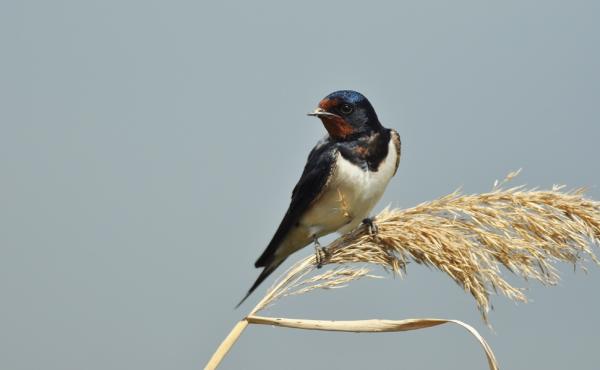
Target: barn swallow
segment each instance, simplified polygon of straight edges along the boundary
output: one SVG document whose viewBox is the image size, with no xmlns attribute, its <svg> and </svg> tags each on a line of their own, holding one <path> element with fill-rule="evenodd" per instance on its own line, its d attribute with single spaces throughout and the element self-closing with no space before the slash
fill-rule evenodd
<svg viewBox="0 0 600 370">
<path fill-rule="evenodd" d="M 318 238 L 336 231 L 342 234 L 352 230 L 365 220 L 382 195 L 390 180 L 395 174 L 399 164 L 401 147 L 399 134 L 394 130 L 383 127 L 378 118 L 374 109 L 366 97 L 356 91 L 344 90 L 334 92 L 322 99 L 315 110 L 307 115 L 318 117 L 322 122 L 327 132 L 326 136 L 319 141 L 310 153 L 299 181 L 293 190 L 289 207 L 271 241 L 255 263 L 255 268 L 263 267 L 262 271 L 238 306 L 291 254 L 313 242 L 319 249 Z"/>
</svg>

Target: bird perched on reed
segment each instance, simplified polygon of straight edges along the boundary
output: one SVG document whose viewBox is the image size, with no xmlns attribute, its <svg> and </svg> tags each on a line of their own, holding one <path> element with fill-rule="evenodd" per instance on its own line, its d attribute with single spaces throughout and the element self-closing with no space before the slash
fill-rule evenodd
<svg viewBox="0 0 600 370">
<path fill-rule="evenodd" d="M 395 130 L 386 128 L 381 124 L 374 109 L 366 97 L 355 91 L 344 90 L 334 92 L 322 99 L 315 110 L 308 115 L 320 118 L 328 134 L 319 141 L 309 154 L 305 167 L 300 179 L 292 192 L 291 202 L 287 211 L 272 239 L 265 250 L 255 263 L 255 267 L 264 267 L 262 271 L 238 306 L 291 254 L 314 241 L 317 256 L 325 255 L 318 241 L 319 237 L 335 232 L 342 234 L 352 230 L 363 221 L 372 225 L 369 214 L 382 195 L 390 180 L 396 172 L 400 158 L 400 137 Z"/>
</svg>

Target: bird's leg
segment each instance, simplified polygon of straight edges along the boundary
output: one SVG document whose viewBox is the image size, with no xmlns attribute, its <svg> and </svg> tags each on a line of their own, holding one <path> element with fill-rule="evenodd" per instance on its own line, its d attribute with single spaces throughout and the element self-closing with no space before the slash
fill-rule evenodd
<svg viewBox="0 0 600 370">
<path fill-rule="evenodd" d="M 314 234 L 313 239 L 315 250 L 315 257 L 317 265 L 317 268 L 321 268 L 328 255 L 328 253 L 326 249 L 320 245 L 320 244 L 316 235 L 315 236 Z"/>
<path fill-rule="evenodd" d="M 373 217 L 368 217 L 364 219 L 363 219 L 362 223 L 366 225 L 368 228 L 369 233 L 372 237 L 373 236 L 377 235 L 378 231 L 378 228 L 375 222 Z"/>
</svg>

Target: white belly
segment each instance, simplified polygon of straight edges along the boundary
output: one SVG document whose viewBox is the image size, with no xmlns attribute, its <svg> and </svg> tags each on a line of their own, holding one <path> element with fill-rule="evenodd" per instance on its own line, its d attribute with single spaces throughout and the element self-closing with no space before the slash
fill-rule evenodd
<svg viewBox="0 0 600 370">
<path fill-rule="evenodd" d="M 387 157 L 379 166 L 378 170 L 374 172 L 364 170 L 343 158 L 341 154 L 337 154 L 335 171 L 333 177 L 327 185 L 327 189 L 321 197 L 308 211 L 300 221 L 303 226 L 307 227 L 311 235 L 322 236 L 337 231 L 343 234 L 355 228 L 364 218 L 368 217 L 371 211 L 383 194 L 396 169 L 397 159 L 397 152 L 393 140 L 390 140 Z"/>
</svg>

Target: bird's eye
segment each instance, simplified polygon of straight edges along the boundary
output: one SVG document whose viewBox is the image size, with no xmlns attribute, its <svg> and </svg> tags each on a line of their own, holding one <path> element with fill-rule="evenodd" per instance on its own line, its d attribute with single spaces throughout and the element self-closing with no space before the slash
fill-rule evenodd
<svg viewBox="0 0 600 370">
<path fill-rule="evenodd" d="M 345 115 L 348 115 L 352 113 L 353 111 L 353 106 L 349 104 L 343 104 L 340 108 L 340 112 Z"/>
</svg>

